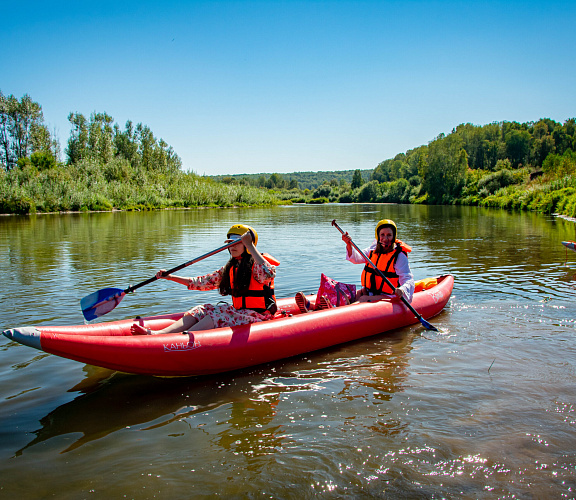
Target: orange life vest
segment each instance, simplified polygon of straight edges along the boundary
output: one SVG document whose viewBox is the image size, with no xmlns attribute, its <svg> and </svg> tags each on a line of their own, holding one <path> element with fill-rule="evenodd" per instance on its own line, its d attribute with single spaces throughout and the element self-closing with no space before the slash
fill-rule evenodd
<svg viewBox="0 0 576 500">
<path fill-rule="evenodd" d="M 395 264 L 400 253 L 406 254 L 411 251 L 411 247 L 405 244 L 401 240 L 396 240 L 396 246 L 394 250 L 390 252 L 382 254 L 371 250 L 368 256 L 369 258 L 391 283 L 396 289 L 399 285 L 399 278 L 395 270 Z M 370 265 L 366 264 L 362 273 L 361 278 L 362 286 L 374 294 L 391 294 L 394 292 L 382 277 Z"/>
<path fill-rule="evenodd" d="M 265 285 L 256 281 L 251 272 L 249 287 L 238 295 L 232 297 L 233 305 L 236 309 L 250 309 L 262 314 L 269 311 L 273 316 L 277 310 L 276 301 L 274 293 L 274 280 L 271 281 L 269 285 Z M 230 270 L 230 284 L 233 291 L 234 289 L 234 281 L 237 268 L 233 267 Z M 274 258 L 267 255 L 262 255 L 270 262 Z"/>
</svg>

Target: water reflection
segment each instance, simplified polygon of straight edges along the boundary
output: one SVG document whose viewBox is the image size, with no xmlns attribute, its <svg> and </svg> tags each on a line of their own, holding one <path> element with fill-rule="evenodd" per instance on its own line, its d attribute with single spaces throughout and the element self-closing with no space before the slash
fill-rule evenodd
<svg viewBox="0 0 576 500">
<path fill-rule="evenodd" d="M 163 426 L 201 412 L 205 412 L 248 397 L 249 389 L 253 382 L 248 376 L 232 378 L 200 378 L 196 379 L 184 378 L 166 379 L 124 374 L 90 366 L 85 366 L 84 370 L 92 373 L 78 385 L 70 389 L 71 392 L 79 391 L 81 395 L 55 409 L 40 419 L 42 427 L 34 432 L 36 437 L 15 454 L 19 455 L 26 449 L 57 436 L 80 433 L 81 437 L 60 452 L 66 453 L 90 442 L 104 437 L 120 430 L 144 424 L 152 424 L 150 428 Z"/>
<path fill-rule="evenodd" d="M 505 211 L 463 207 L 373 205 L 332 205 L 328 207 L 281 207 L 259 209 L 164 211 L 149 213 L 120 213 L 45 215 L 0 218 L 0 271 L 3 275 L 2 305 L 16 313 L 17 324 L 8 323 L 5 315 L 0 315 L 1 329 L 49 321 L 71 324 L 82 322 L 77 299 L 98 289 L 111 286 L 124 288 L 154 275 L 157 269 L 172 267 L 220 246 L 225 229 L 239 220 L 257 226 L 262 248 L 281 260 L 277 281 L 278 296 L 290 295 L 301 289 L 315 292 L 321 271 L 341 281 L 358 282 L 361 269 L 343 261 L 344 249 L 339 233 L 329 224 L 335 218 L 362 248 L 372 242 L 374 222 L 385 217 L 397 220 L 399 236 L 413 247 L 410 260 L 416 279 L 447 273 L 457 275 L 456 286 L 464 286 L 484 299 L 510 293 L 526 299 L 542 294 L 557 296 L 559 291 L 541 276 L 559 275 L 559 264 L 566 262 L 565 248 L 560 245 L 561 239 L 576 239 L 574 224 L 565 220 L 528 213 L 516 214 L 513 218 Z M 155 282 L 127 299 L 107 320 L 185 309 L 202 301 L 218 298 L 217 294 L 200 296 Z M 187 272 L 197 274 L 213 271 L 226 260 L 219 255 L 197 264 Z M 506 290 L 499 290 L 498 282 L 507 283 Z M 550 256 L 556 256 L 556 265 L 552 266 Z"/>
<path fill-rule="evenodd" d="M 307 393 L 331 391 L 338 386 L 335 394 L 338 402 L 361 399 L 370 405 L 380 405 L 390 400 L 400 390 L 406 377 L 411 343 L 415 336 L 407 330 L 347 344 L 290 360 L 224 375 L 198 378 L 158 378 L 124 374 L 88 365 L 84 365 L 85 378 L 68 391 L 81 393 L 71 401 L 66 402 L 39 419 L 41 427 L 33 432 L 36 438 L 14 453 L 19 456 L 38 444 L 59 436 L 79 436 L 59 452 L 66 453 L 122 430 L 150 431 L 179 422 L 188 422 L 191 428 L 203 429 L 211 435 L 218 446 L 226 450 L 254 457 L 272 453 L 286 445 L 286 424 L 294 421 L 295 416 L 306 410 L 300 406 Z M 397 433 L 405 424 L 398 419 L 388 418 L 371 425 L 382 435 Z M 206 415 L 216 411 L 221 415 L 223 410 L 227 417 L 218 422 L 218 429 L 207 428 L 205 423 L 195 423 L 195 416 Z M 337 414 L 324 419 L 323 425 L 341 426 L 341 418 L 356 419 L 358 414 L 348 416 Z M 371 417 L 372 409 L 362 411 Z"/>
<path fill-rule="evenodd" d="M 0 218 L 0 328 L 38 324 L 81 324 L 79 298 L 104 286 L 124 287 L 152 276 L 158 268 L 177 265 L 222 245 L 222 230 L 239 221 L 255 226 L 263 249 L 281 260 L 277 279 L 278 297 L 301 291 L 316 292 L 321 272 L 343 282 L 358 283 L 361 269 L 345 262 L 339 233 L 329 223 L 335 218 L 361 247 L 373 241 L 375 220 L 395 218 L 401 238 L 413 247 L 409 262 L 417 279 L 450 272 L 456 276 L 455 289 L 449 307 L 433 321 L 443 334 L 424 332 L 418 326 L 226 376 L 203 379 L 157 379 L 106 372 L 0 339 L 0 367 L 2 491 L 7 497 L 21 495 L 32 469 L 39 480 L 30 485 L 29 497 L 43 498 L 57 491 L 72 498 L 96 495 L 111 497 L 209 497 L 219 492 L 223 497 L 311 497 L 323 492 L 332 498 L 450 498 L 575 497 L 574 421 L 576 253 L 567 253 L 560 241 L 576 239 L 576 223 L 553 217 L 470 207 L 399 206 L 367 204 L 113 214 L 85 214 Z M 221 300 L 217 294 L 195 294 L 166 283 L 156 283 L 127 298 L 102 321 L 185 310 L 199 302 Z M 188 269 L 192 275 L 212 271 L 224 260 L 216 256 Z"/>
</svg>

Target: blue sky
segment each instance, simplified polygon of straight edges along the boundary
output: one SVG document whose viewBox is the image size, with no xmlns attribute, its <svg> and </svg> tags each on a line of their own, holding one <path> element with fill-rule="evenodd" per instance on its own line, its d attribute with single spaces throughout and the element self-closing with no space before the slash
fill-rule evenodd
<svg viewBox="0 0 576 500">
<path fill-rule="evenodd" d="M 535 121 L 544 116 L 562 122 L 576 115 L 576 2 L 490 1 L 164 1 L 34 2 L 23 0 L 2 6 L 3 23 L 0 32 L 0 91 L 20 97 L 27 93 L 43 107 L 45 123 L 59 136 L 63 152 L 70 134 L 68 113 L 108 112 L 122 128 L 127 120 L 148 125 L 157 138 L 165 139 L 182 159 L 184 168 L 205 175 L 357 169 L 371 169 L 384 160 L 423 144 L 463 123 L 485 124 L 497 121 Z"/>
</svg>

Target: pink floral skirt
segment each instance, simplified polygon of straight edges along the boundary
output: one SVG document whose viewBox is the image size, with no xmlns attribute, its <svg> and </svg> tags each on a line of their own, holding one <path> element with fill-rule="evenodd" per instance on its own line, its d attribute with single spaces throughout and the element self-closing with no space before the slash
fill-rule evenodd
<svg viewBox="0 0 576 500">
<path fill-rule="evenodd" d="M 229 304 L 221 304 L 217 305 L 207 304 L 203 304 L 194 307 L 184 314 L 190 316 L 200 321 L 207 316 L 211 318 L 216 328 L 236 326 L 264 321 L 270 319 L 271 315 L 264 315 L 250 309 L 237 309 Z"/>
</svg>

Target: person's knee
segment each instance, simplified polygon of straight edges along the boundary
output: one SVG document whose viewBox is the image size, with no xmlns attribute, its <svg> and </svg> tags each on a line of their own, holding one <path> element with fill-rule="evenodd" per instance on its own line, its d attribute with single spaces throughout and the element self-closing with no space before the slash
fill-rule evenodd
<svg viewBox="0 0 576 500">
<path fill-rule="evenodd" d="M 212 319 L 210 316 L 206 316 L 201 320 L 196 322 L 191 328 L 187 328 L 187 330 L 194 331 L 198 331 L 212 329 L 214 328 L 214 324 Z"/>
<path fill-rule="evenodd" d="M 194 317 L 190 315 L 185 314 L 183 317 L 183 323 L 184 329 L 188 329 L 198 323 L 198 320 Z"/>
</svg>

